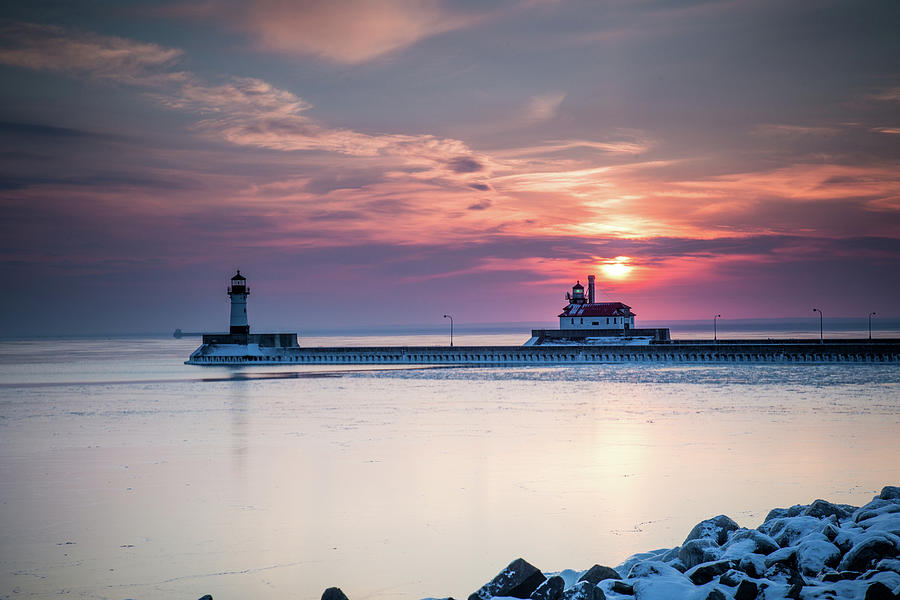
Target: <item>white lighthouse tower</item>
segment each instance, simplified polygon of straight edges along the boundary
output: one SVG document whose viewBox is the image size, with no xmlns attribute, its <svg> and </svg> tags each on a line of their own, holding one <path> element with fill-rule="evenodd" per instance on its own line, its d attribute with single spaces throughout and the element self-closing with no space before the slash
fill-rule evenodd
<svg viewBox="0 0 900 600">
<path fill-rule="evenodd" d="M 237 270 L 236 275 L 231 278 L 231 286 L 227 289 L 231 302 L 230 329 L 230 334 L 249 334 L 249 327 L 246 308 L 247 302 L 247 297 L 250 292 L 248 287 L 246 278 Z"/>
</svg>

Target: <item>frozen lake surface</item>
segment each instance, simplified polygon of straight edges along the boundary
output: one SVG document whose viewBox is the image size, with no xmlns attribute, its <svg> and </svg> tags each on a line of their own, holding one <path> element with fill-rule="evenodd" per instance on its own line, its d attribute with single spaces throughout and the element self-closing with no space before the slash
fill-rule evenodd
<svg viewBox="0 0 900 600">
<path fill-rule="evenodd" d="M 188 338 L 0 342 L 0 598 L 197 598 L 209 592 L 216 598 L 317 598 L 327 586 L 340 586 L 352 600 L 467 596 L 518 555 L 547 570 L 618 564 L 634 552 L 679 545 L 694 523 L 724 512 L 743 526 L 757 527 L 771 507 L 825 500 L 863 505 L 885 485 L 900 483 L 900 365 L 693 365 L 339 370 L 335 367 L 192 367 L 181 364 L 200 340 Z M 474 336 L 458 343 L 521 343 L 521 336 Z M 391 344 L 434 343 L 397 336 Z M 302 340 L 317 345 L 343 344 L 345 340 Z"/>
</svg>

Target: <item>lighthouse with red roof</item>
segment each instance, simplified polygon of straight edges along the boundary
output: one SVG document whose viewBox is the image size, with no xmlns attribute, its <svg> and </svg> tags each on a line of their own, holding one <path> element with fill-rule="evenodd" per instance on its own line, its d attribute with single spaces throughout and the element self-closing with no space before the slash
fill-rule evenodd
<svg viewBox="0 0 900 600">
<path fill-rule="evenodd" d="M 565 295 L 569 303 L 558 316 L 560 320 L 560 329 L 573 330 L 595 329 L 628 331 L 634 329 L 634 314 L 629 306 L 620 302 L 595 302 L 595 278 L 592 274 L 588 278 L 589 285 L 587 298 L 585 298 L 585 290 L 578 280 L 572 288 L 572 292 Z"/>
</svg>

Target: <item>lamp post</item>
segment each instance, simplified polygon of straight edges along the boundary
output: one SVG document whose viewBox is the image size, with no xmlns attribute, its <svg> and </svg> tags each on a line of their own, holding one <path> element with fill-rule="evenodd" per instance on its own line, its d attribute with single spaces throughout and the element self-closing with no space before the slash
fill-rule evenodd
<svg viewBox="0 0 900 600">
<path fill-rule="evenodd" d="M 868 339 L 871 340 L 872 338 L 872 316 L 874 316 L 877 314 L 874 312 L 870 312 L 868 316 Z"/>
<path fill-rule="evenodd" d="M 823 314 L 821 310 L 817 308 L 812 308 L 813 312 L 818 312 L 820 316 L 820 343 L 823 343 Z"/>
<path fill-rule="evenodd" d="M 717 343 L 717 324 L 716 322 L 718 318 L 721 318 L 721 314 L 718 314 L 714 316 L 714 343 Z"/>
<path fill-rule="evenodd" d="M 450 319 L 450 347 L 453 347 L 453 317 L 449 315 L 445 314 L 442 317 Z"/>
</svg>

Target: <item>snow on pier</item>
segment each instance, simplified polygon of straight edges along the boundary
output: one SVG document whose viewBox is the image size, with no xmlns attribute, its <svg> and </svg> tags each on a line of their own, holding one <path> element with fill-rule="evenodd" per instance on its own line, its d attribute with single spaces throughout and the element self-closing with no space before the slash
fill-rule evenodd
<svg viewBox="0 0 900 600">
<path fill-rule="evenodd" d="M 591 364 L 634 362 L 665 363 L 900 363 L 900 339 L 879 340 L 790 340 L 768 341 L 752 340 L 686 341 L 639 345 L 525 346 L 454 346 L 316 347 L 307 348 L 295 346 L 280 347 L 255 344 L 235 344 L 203 343 L 185 363 L 196 365 L 283 364 L 457 365 L 466 366 L 489 365 L 528 365 Z"/>
</svg>

